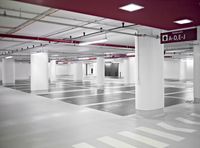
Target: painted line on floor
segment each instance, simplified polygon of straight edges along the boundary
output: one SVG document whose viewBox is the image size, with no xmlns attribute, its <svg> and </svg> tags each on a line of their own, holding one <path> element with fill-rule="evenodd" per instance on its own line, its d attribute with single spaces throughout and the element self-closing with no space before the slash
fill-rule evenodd
<svg viewBox="0 0 200 148">
<path fill-rule="evenodd" d="M 79 97 L 77 98 L 88 97 L 103 95 L 117 94 L 123 93 L 127 93 L 123 91 L 117 91 L 119 92 L 115 91 L 117 92 L 102 93 L 97 94 L 85 95 L 79 95 L 75 96 L 63 97 L 57 98 L 53 98 L 51 99 L 59 100 L 63 100 L 68 99 L 75 98 Z"/>
<path fill-rule="evenodd" d="M 94 103 L 83 105 L 80 106 L 84 107 L 88 107 L 98 105 L 102 105 L 103 103 L 103 105 L 107 104 L 116 103 L 128 101 L 133 100 L 135 100 L 135 98 L 131 98 L 127 99 L 123 99 L 111 101 L 102 102 L 98 103 Z"/>
<path fill-rule="evenodd" d="M 166 98 L 171 98 L 184 100 L 187 98 L 182 97 L 170 96 L 163 96 Z"/>
<path fill-rule="evenodd" d="M 179 142 L 180 141 L 184 139 L 184 137 L 183 137 L 169 133 L 154 129 L 146 127 L 139 127 L 135 129 L 137 129 L 137 130 L 145 132 L 151 134 L 162 137 L 168 139 Z"/>
<path fill-rule="evenodd" d="M 119 132 L 118 134 L 125 137 L 138 141 L 142 143 L 144 143 L 153 147 L 158 148 L 164 148 L 169 146 L 169 144 L 155 140 L 144 136 L 141 136 L 141 135 L 126 131 L 122 131 L 124 132 Z"/>
<path fill-rule="evenodd" d="M 181 91 L 169 93 L 165 93 L 165 95 L 168 95 L 180 93 L 192 92 L 192 90 L 187 90 L 185 91 Z"/>
<path fill-rule="evenodd" d="M 198 117 L 200 118 L 200 114 L 192 113 L 191 116 Z"/>
<path fill-rule="evenodd" d="M 78 144 L 72 145 L 73 148 L 95 148 L 95 147 L 86 143 L 82 143 Z"/>
<path fill-rule="evenodd" d="M 163 122 L 161 122 L 157 124 L 159 126 L 163 128 L 171 131 L 175 131 L 187 133 L 192 133 L 196 131 L 197 130 L 192 129 L 184 128 L 175 127 Z"/>
<path fill-rule="evenodd" d="M 186 124 L 196 125 L 200 125 L 200 122 L 198 122 L 186 119 L 181 117 L 177 117 L 176 120 L 182 122 Z"/>
<path fill-rule="evenodd" d="M 96 89 L 76 89 L 72 90 L 60 90 L 56 91 L 44 92 L 37 92 L 33 94 L 44 95 L 55 94 L 59 93 L 70 92 L 85 91 L 88 91 L 92 90 L 91 91 Z"/>
<path fill-rule="evenodd" d="M 97 140 L 102 142 L 106 144 L 115 148 L 137 148 L 134 146 L 129 144 L 122 141 L 108 136 L 103 136 L 105 137 L 98 138 Z"/>
</svg>

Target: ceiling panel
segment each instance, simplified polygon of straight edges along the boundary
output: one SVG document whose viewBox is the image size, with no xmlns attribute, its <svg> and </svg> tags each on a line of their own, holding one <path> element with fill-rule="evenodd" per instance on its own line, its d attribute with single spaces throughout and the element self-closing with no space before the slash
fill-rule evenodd
<svg viewBox="0 0 200 148">
<path fill-rule="evenodd" d="M 7 0 L 0 0 L 0 6 L 4 8 L 13 8 L 18 10 L 22 9 L 21 10 L 34 12 L 39 13 L 41 13 L 49 9 L 50 8 L 46 7 L 35 5 L 24 3 L 19 2 L 15 1 Z"/>
<path fill-rule="evenodd" d="M 21 35 L 36 36 L 42 36 L 46 34 L 50 34 L 48 33 L 53 32 L 57 30 L 63 29 L 66 27 L 62 25 L 49 24 L 49 23 L 36 22 L 24 28 L 16 33 L 17 34 Z"/>
<path fill-rule="evenodd" d="M 102 17 L 98 17 L 84 14 L 73 12 L 61 10 L 59 10 L 59 11 L 53 14 L 53 16 L 70 17 L 69 18 L 80 20 L 90 21 L 94 21 L 104 19 Z"/>
<path fill-rule="evenodd" d="M 17 19 L 13 18 L 3 17 L 0 16 L 0 26 L 15 27 L 16 27 L 21 24 L 25 22 L 27 20 Z"/>
</svg>

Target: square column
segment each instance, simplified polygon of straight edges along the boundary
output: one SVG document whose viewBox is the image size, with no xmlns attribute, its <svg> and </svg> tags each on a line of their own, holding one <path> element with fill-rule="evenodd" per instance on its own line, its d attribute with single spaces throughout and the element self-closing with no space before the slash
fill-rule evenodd
<svg viewBox="0 0 200 148">
<path fill-rule="evenodd" d="M 33 53 L 35 54 L 31 54 L 31 91 L 46 90 L 48 90 L 48 84 L 49 86 L 48 81 L 48 54 L 46 53 Z"/>
<path fill-rule="evenodd" d="M 197 31 L 197 41 L 195 41 L 194 46 L 193 53 L 194 51 L 193 56 L 194 60 L 192 61 L 194 62 L 193 65 L 194 63 L 193 76 L 193 81 L 194 97 L 194 103 L 200 103 L 200 26 L 198 26 Z"/>
<path fill-rule="evenodd" d="M 136 114 L 140 116 L 149 117 L 155 117 L 160 116 L 164 114 L 163 110 L 164 106 L 164 84 L 163 71 L 164 55 L 163 50 L 164 52 L 164 46 L 160 44 L 160 39 L 159 39 L 152 37 L 144 36 L 140 36 L 142 37 L 136 37 L 136 73 L 137 77 L 136 84 Z M 154 29 L 144 29 L 137 32 L 140 34 L 156 35 L 160 35 L 160 30 Z"/>
<path fill-rule="evenodd" d="M 75 81 L 82 81 L 83 79 L 83 66 L 82 62 L 78 62 L 74 64 L 74 78 L 73 76 L 74 80 Z"/>
<path fill-rule="evenodd" d="M 56 80 L 56 60 L 51 60 L 50 63 L 49 72 L 50 70 L 50 80 L 51 82 L 55 82 Z"/>
<path fill-rule="evenodd" d="M 4 86 L 12 84 L 15 84 L 15 60 L 12 58 L 8 58 L 10 59 L 2 59 L 2 83 Z"/>
<path fill-rule="evenodd" d="M 97 57 L 97 85 L 101 86 L 104 85 L 105 71 L 105 61 L 104 57 Z"/>
</svg>

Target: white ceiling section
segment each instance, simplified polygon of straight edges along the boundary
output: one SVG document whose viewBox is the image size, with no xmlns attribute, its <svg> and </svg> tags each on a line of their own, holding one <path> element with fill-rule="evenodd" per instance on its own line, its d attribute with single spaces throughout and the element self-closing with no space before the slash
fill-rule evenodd
<svg viewBox="0 0 200 148">
<path fill-rule="evenodd" d="M 29 4 L 14 1 L 6 0 L 0 0 L 0 33 L 6 34 L 19 35 L 38 37 L 42 37 L 58 39 L 64 39 L 68 40 L 71 39 L 79 41 L 90 41 L 107 38 L 109 40 L 105 43 L 108 44 L 130 46 L 134 46 L 134 37 L 133 35 L 138 28 L 141 28 L 141 26 L 134 24 L 124 22 L 125 27 L 121 27 L 123 22 L 115 20 L 104 18 L 88 15 L 45 7 Z M 31 52 L 44 51 L 48 52 L 51 58 L 68 59 L 73 57 L 74 58 L 84 56 L 95 56 L 102 55 L 107 53 L 111 53 L 115 54 L 122 53 L 134 52 L 134 49 L 117 47 L 95 46 L 80 46 L 72 44 L 56 43 L 51 43 L 43 41 L 19 39 L 0 38 L 0 57 L 4 57 L 9 55 L 13 55 L 18 60 L 23 59 L 29 60 Z"/>
</svg>

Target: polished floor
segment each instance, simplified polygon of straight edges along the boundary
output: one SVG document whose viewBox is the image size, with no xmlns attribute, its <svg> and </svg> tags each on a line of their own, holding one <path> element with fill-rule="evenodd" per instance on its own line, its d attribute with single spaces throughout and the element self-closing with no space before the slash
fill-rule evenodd
<svg viewBox="0 0 200 148">
<path fill-rule="evenodd" d="M 138 117 L 134 114 L 127 116 L 120 116 L 112 113 L 99 111 L 95 109 L 88 108 L 70 103 L 66 103 L 59 99 L 50 99 L 46 97 L 20 91 L 13 89 L 0 86 L 0 148 L 154 148 L 200 148 L 200 104 L 183 103 L 166 107 L 165 110 L 165 116 L 163 117 L 152 119 L 146 119 Z M 177 87 L 180 84 L 176 83 Z M 166 85 L 171 85 L 171 83 Z"/>
<path fill-rule="evenodd" d="M 64 102 L 82 106 L 111 113 L 123 116 L 131 115 L 135 113 L 135 84 L 124 84 L 123 79 L 106 78 L 105 83 L 103 87 L 99 87 L 95 82 L 95 77 L 85 77 L 83 82 L 74 82 L 72 76 L 60 76 L 55 83 L 50 83 L 48 91 L 44 91 L 32 92 L 32 93 L 51 99 L 56 100 L 60 100 Z M 192 91 L 192 84 L 190 81 L 186 82 L 167 80 L 165 82 L 165 107 L 178 104 L 183 103 L 187 100 L 192 100 L 193 96 Z M 30 81 L 17 81 L 15 85 L 7 86 L 7 87 L 25 92 L 30 93 Z"/>
</svg>

